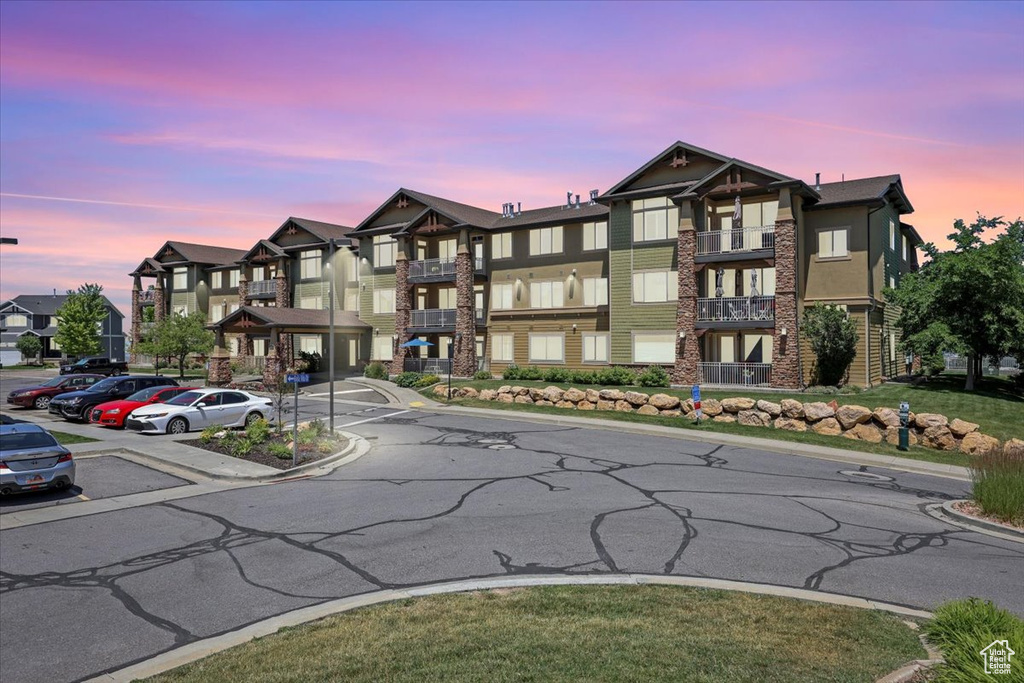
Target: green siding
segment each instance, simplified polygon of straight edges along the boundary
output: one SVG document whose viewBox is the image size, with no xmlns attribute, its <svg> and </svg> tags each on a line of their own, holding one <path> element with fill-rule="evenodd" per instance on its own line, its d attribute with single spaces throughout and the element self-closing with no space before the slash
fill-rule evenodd
<svg viewBox="0 0 1024 683">
<path fill-rule="evenodd" d="M 392 335 L 395 331 L 395 314 L 379 315 L 373 313 L 373 289 L 388 288 L 394 289 L 397 280 L 393 271 L 389 273 L 364 275 L 361 280 L 361 285 L 365 285 L 360 294 L 360 319 L 370 325 L 375 329 L 379 329 L 381 335 Z"/>
<path fill-rule="evenodd" d="M 314 297 L 318 296 L 322 297 L 323 305 L 326 307 L 328 296 L 328 283 L 321 281 L 308 281 L 295 284 L 294 289 L 292 302 L 294 307 L 298 307 L 303 297 Z"/>
</svg>

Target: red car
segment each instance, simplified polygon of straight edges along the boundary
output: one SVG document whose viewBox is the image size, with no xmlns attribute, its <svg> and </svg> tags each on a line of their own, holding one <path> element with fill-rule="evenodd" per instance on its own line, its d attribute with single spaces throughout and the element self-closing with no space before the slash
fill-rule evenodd
<svg viewBox="0 0 1024 683">
<path fill-rule="evenodd" d="M 60 394 L 85 390 L 104 378 L 101 374 L 77 374 L 56 377 L 40 385 L 20 388 L 10 392 L 5 401 L 9 404 L 26 407 L 33 407 L 43 410 L 47 409 L 52 398 Z"/>
<path fill-rule="evenodd" d="M 164 386 L 157 386 L 138 391 L 124 399 L 99 404 L 92 409 L 89 414 L 89 422 L 109 427 L 124 428 L 125 420 L 135 409 L 145 405 L 163 403 L 184 392 L 196 389 L 192 387 Z"/>
</svg>

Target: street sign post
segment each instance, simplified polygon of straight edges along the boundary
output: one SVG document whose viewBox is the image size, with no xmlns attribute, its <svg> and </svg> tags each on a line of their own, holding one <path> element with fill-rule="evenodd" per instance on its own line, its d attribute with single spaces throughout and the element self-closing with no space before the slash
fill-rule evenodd
<svg viewBox="0 0 1024 683">
<path fill-rule="evenodd" d="M 691 392 L 697 424 L 699 424 L 702 418 L 700 388 L 698 384 L 694 384 Z"/>
<path fill-rule="evenodd" d="M 298 373 L 294 374 L 286 374 L 286 382 L 294 384 L 294 407 L 293 430 L 293 461 L 292 465 L 294 468 L 297 464 L 298 439 L 297 436 L 299 383 L 309 383 L 309 375 L 304 373 Z"/>
</svg>

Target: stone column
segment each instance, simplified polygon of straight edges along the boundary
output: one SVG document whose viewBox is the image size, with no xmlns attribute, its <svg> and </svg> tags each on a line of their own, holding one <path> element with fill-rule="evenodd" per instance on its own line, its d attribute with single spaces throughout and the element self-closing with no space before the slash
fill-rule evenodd
<svg viewBox="0 0 1024 683">
<path fill-rule="evenodd" d="M 132 317 L 131 328 L 131 337 L 132 341 L 130 357 L 130 362 L 134 364 L 138 362 L 138 345 L 143 337 L 141 332 L 142 326 L 141 285 L 141 277 L 135 274 L 131 296 L 131 313 Z"/>
<path fill-rule="evenodd" d="M 246 365 L 252 355 L 252 341 L 247 334 L 243 333 L 238 335 L 239 345 L 238 359 L 242 365 Z M 245 267 L 240 268 L 240 275 L 238 289 L 238 303 L 240 308 L 247 304 L 248 288 L 248 280 L 245 274 Z"/>
<path fill-rule="evenodd" d="M 265 360 L 263 375 L 263 380 L 265 387 L 269 390 L 276 386 L 281 376 L 282 364 L 280 360 L 278 350 L 280 338 L 277 328 L 272 328 L 268 345 L 269 346 Z"/>
<path fill-rule="evenodd" d="M 412 288 L 408 281 L 409 269 L 409 250 L 410 240 L 402 236 L 398 242 L 396 261 L 395 321 L 395 333 L 397 337 L 390 369 L 391 374 L 398 374 L 404 371 L 404 361 L 410 350 L 399 346 L 408 340 L 408 328 L 411 323 Z"/>
<path fill-rule="evenodd" d="M 290 304 L 289 280 L 287 270 L 289 262 L 285 259 L 280 259 L 275 280 L 275 305 L 279 308 L 290 308 Z M 279 361 L 285 367 L 291 364 L 293 357 L 293 339 L 291 334 L 285 334 L 280 336 L 277 356 Z"/>
<path fill-rule="evenodd" d="M 800 388 L 801 380 L 799 357 L 799 339 L 797 315 L 797 230 L 795 218 L 783 218 L 780 203 L 780 218 L 775 225 L 775 257 L 776 279 L 775 308 L 775 334 L 773 342 L 772 376 L 771 385 L 778 388 L 795 389 Z"/>
<path fill-rule="evenodd" d="M 166 317 L 166 309 L 164 283 L 164 278 L 163 274 L 157 274 L 153 298 L 154 304 L 154 321 L 159 322 Z"/>
<path fill-rule="evenodd" d="M 696 232 L 693 220 L 693 205 L 685 201 L 680 208 L 680 222 L 677 241 L 678 265 L 678 293 L 675 347 L 676 351 L 675 365 L 672 372 L 672 383 L 683 385 L 690 385 L 699 383 L 698 364 L 700 360 L 699 342 L 695 329 L 698 290 L 695 270 Z"/>
<path fill-rule="evenodd" d="M 457 300 L 453 375 L 460 377 L 471 377 L 477 370 L 475 335 L 476 331 L 475 313 L 474 308 L 475 304 L 473 259 L 470 247 L 468 230 L 460 230 L 456 260 L 456 278 Z"/>
<path fill-rule="evenodd" d="M 229 352 L 225 347 L 225 341 L 224 334 L 222 329 L 216 329 L 216 341 L 214 349 L 209 358 L 209 368 L 207 380 L 207 384 L 211 386 L 223 386 L 229 384 L 232 379 L 232 374 L 230 364 L 230 356 Z"/>
</svg>

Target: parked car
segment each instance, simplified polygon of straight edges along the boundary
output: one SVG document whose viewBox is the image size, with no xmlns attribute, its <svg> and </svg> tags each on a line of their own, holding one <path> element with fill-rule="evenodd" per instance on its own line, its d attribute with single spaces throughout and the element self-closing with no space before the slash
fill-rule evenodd
<svg viewBox="0 0 1024 683">
<path fill-rule="evenodd" d="M 75 363 L 61 366 L 60 371 L 60 375 L 79 374 L 98 374 L 108 376 L 117 376 L 130 371 L 126 362 L 112 360 L 107 357 L 87 357 L 79 360 Z"/>
<path fill-rule="evenodd" d="M 271 417 L 273 404 L 269 398 L 261 397 L 240 390 L 210 389 L 199 389 L 186 392 L 162 404 L 145 406 L 136 409 L 126 422 L 127 429 L 143 432 L 180 434 L 214 425 L 229 427 L 247 426 L 258 419 Z"/>
<path fill-rule="evenodd" d="M 103 376 L 95 374 L 58 376 L 40 385 L 25 387 L 12 391 L 8 394 L 7 403 L 15 405 L 40 409 L 46 409 L 53 397 L 67 392 L 83 390 L 103 379 Z"/>
<path fill-rule="evenodd" d="M 19 492 L 52 488 L 60 490 L 72 487 L 75 479 L 75 464 L 69 451 L 58 443 L 52 435 L 40 426 L 26 423 L 0 425 L 0 497 Z"/>
<path fill-rule="evenodd" d="M 139 390 L 161 386 L 179 386 L 175 380 L 162 376 L 129 376 L 105 378 L 83 391 L 72 392 L 55 397 L 50 401 L 48 412 L 68 420 L 86 420 L 94 407 L 102 403 L 126 398 Z"/>
<path fill-rule="evenodd" d="M 158 386 L 140 390 L 124 399 L 102 403 L 97 405 L 90 411 L 89 418 L 90 423 L 119 428 L 124 428 L 125 420 L 135 409 L 147 405 L 163 403 L 187 391 L 194 391 L 195 387 L 174 387 Z"/>
</svg>

